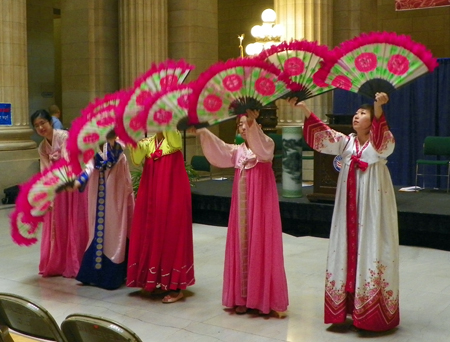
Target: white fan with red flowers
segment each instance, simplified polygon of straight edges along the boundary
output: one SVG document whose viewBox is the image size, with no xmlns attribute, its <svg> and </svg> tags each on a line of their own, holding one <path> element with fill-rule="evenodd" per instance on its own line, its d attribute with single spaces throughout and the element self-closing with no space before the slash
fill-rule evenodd
<svg viewBox="0 0 450 342">
<path fill-rule="evenodd" d="M 258 110 L 289 92 L 289 77 L 280 75 L 281 71 L 272 64 L 259 59 L 251 58 L 240 58 L 217 63 L 201 74 L 197 80 L 192 83 L 193 91 L 189 101 L 188 121 L 178 124 L 180 128 L 184 129 L 191 125 L 213 125 L 245 113 L 247 109 Z"/>
<path fill-rule="evenodd" d="M 143 75 L 137 79 L 132 90 L 128 92 L 121 98 L 121 102 L 117 112 L 116 127 L 116 132 L 119 138 L 126 143 L 134 145 L 142 138 L 145 133 L 145 123 L 139 114 L 143 111 L 146 100 L 151 97 L 154 93 L 182 83 L 194 67 L 181 60 L 179 61 L 168 60 L 159 64 L 153 64 L 151 68 Z"/>
<path fill-rule="evenodd" d="M 423 75 L 434 70 L 438 63 L 429 50 L 423 45 L 412 40 L 409 36 L 388 32 L 374 32 L 370 33 L 364 33 L 359 36 L 345 42 L 331 51 L 330 58 L 326 58 L 322 67 L 317 73 L 317 78 L 330 85 L 353 92 L 361 94 L 373 99 L 378 92 L 390 93 Z"/>
</svg>

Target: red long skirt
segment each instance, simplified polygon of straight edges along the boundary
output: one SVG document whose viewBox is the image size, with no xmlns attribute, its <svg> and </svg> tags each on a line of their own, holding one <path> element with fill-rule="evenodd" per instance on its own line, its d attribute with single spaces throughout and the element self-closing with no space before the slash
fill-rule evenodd
<svg viewBox="0 0 450 342">
<path fill-rule="evenodd" d="M 151 291 L 158 287 L 167 290 L 185 289 L 195 283 L 193 260 L 193 247 L 191 193 L 189 181 L 185 168 L 182 152 L 178 151 L 172 154 L 166 155 L 156 160 L 146 158 L 137 196 L 130 238 L 128 261 L 127 282 L 127 287 L 138 287 Z"/>
</svg>

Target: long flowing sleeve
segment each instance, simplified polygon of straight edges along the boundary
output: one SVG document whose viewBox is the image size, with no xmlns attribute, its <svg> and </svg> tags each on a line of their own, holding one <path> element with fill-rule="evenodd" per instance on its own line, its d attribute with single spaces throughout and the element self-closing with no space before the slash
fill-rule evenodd
<svg viewBox="0 0 450 342">
<path fill-rule="evenodd" d="M 373 120 L 370 133 L 370 140 L 373 147 L 377 153 L 384 157 L 386 157 L 393 153 L 395 146 L 395 140 L 393 135 L 389 129 L 384 114 L 378 119 L 374 118 Z"/>
<path fill-rule="evenodd" d="M 238 145 L 228 144 L 224 142 L 212 133 L 206 128 L 202 128 L 197 130 L 200 140 L 203 152 L 206 157 L 211 164 L 217 167 L 221 168 L 225 168 L 234 167 L 234 155 Z"/>
<path fill-rule="evenodd" d="M 272 161 L 274 155 L 274 151 L 275 145 L 272 139 L 263 132 L 255 121 L 249 128 L 247 132 L 247 139 L 248 145 L 251 150 L 257 157 L 259 161 L 264 162 L 268 162 Z"/>
<path fill-rule="evenodd" d="M 310 147 L 317 151 L 325 154 L 338 155 L 341 153 L 345 146 L 348 141 L 349 137 L 342 133 L 334 130 L 320 120 L 315 114 L 311 113 L 311 115 L 305 120 L 303 134 L 305 140 Z"/>
<path fill-rule="evenodd" d="M 171 150 L 181 150 L 182 146 L 182 140 L 181 133 L 178 131 L 164 131 L 163 134 L 168 144 L 171 148 Z"/>
</svg>

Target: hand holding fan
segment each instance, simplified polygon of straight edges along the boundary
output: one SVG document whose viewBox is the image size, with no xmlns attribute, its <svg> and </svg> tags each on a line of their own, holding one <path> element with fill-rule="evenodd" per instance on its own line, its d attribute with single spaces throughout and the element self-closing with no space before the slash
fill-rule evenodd
<svg viewBox="0 0 450 342">
<path fill-rule="evenodd" d="M 194 67 L 183 61 L 176 61 L 168 60 L 158 65 L 153 64 L 151 68 L 143 75 L 137 79 L 132 90 L 122 97 L 121 103 L 117 113 L 116 132 L 120 139 L 126 143 L 134 145 L 142 136 L 145 131 L 145 124 L 139 114 L 143 110 L 145 101 L 153 94 L 159 91 L 175 85 L 181 84 Z"/>
<path fill-rule="evenodd" d="M 332 50 L 331 57 L 325 60 L 323 67 L 317 72 L 317 77 L 327 84 L 367 96 L 373 100 L 376 92 L 384 92 L 388 94 L 428 72 L 432 72 L 438 64 L 436 60 L 425 46 L 415 42 L 408 36 L 385 32 L 374 32 L 362 34 L 351 40 L 343 42 L 340 46 Z"/>
<path fill-rule="evenodd" d="M 193 92 L 189 102 L 189 120 L 179 125 L 179 129 L 185 129 L 191 125 L 202 123 L 212 125 L 231 118 L 238 114 L 245 113 L 247 109 L 257 110 L 290 91 L 287 87 L 290 83 L 289 79 L 280 75 L 280 70 L 273 65 L 262 60 L 251 58 L 240 58 L 224 62 L 220 62 L 212 66 L 208 70 L 201 74 L 197 81 L 193 82 Z"/>
<path fill-rule="evenodd" d="M 192 92 L 192 87 L 189 85 L 180 85 L 170 87 L 155 93 L 145 102 L 144 109 L 140 114 L 142 122 L 145 122 L 146 131 L 154 133 L 160 131 L 173 130 L 177 130 L 178 123 L 186 118 L 188 114 L 189 101 L 189 97 Z"/>
<path fill-rule="evenodd" d="M 334 89 L 334 87 L 326 84 L 316 78 L 316 73 L 320 68 L 322 61 L 329 56 L 330 52 L 327 46 L 318 44 L 317 42 L 312 42 L 304 40 L 300 41 L 283 42 L 278 45 L 274 45 L 270 48 L 262 52 L 257 58 L 265 60 L 272 63 L 291 79 L 292 83 L 289 87 L 291 91 L 281 98 L 291 98 L 296 97 L 299 102 Z"/>
</svg>

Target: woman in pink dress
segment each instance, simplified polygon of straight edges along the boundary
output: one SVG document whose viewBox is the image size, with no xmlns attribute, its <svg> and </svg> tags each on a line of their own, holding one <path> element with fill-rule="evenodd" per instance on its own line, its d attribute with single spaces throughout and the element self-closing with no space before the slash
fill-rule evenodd
<svg viewBox="0 0 450 342">
<path fill-rule="evenodd" d="M 42 233 L 39 272 L 43 277 L 61 275 L 65 277 L 75 277 L 78 273 L 83 255 L 88 239 L 87 212 L 85 195 L 81 193 L 63 191 L 56 196 L 52 207 L 45 215 Z M 63 158 L 67 159 L 66 142 L 69 133 L 63 130 L 53 129 L 52 118 L 46 110 L 38 110 L 31 117 L 32 124 L 37 133 L 44 138 L 38 149 L 40 156 L 40 166 L 42 171 L 49 167 L 55 162 Z"/>
<path fill-rule="evenodd" d="M 246 115 L 239 116 L 238 131 L 245 142 L 239 145 L 225 143 L 205 128 L 196 130 L 192 128 L 188 131 L 199 136 L 204 154 L 211 164 L 223 168 L 234 167 L 235 171 L 226 245 L 222 300 L 222 304 L 227 307 L 234 308 L 236 313 L 243 314 L 249 309 L 256 309 L 265 314 L 269 314 L 272 310 L 279 313 L 287 310 L 288 302 L 288 292 L 284 264 L 282 237 L 282 230 L 277 189 L 272 164 L 274 149 L 274 142 L 263 132 L 255 121 L 259 114 L 257 111 L 248 110 Z"/>
<path fill-rule="evenodd" d="M 305 114 L 304 136 L 306 141 L 313 149 L 325 154 L 340 155 L 342 164 L 338 179 L 334 209 L 330 234 L 326 275 L 325 298 L 325 323 L 338 324 L 346 322 L 347 315 L 352 318 L 354 327 L 370 331 L 387 331 L 399 325 L 399 244 L 396 199 L 389 171 L 386 164 L 387 158 L 394 150 L 395 140 L 387 124 L 382 107 L 389 99 L 386 93 L 376 93 L 374 105 L 363 105 L 356 112 L 353 118 L 353 129 L 357 132 L 348 135 L 335 131 L 318 119 L 302 102 L 297 105 Z M 288 101 L 294 106 L 296 99 Z"/>
<path fill-rule="evenodd" d="M 126 286 L 131 287 L 138 287 L 148 292 L 168 292 L 162 300 L 163 303 L 173 303 L 183 298 L 183 290 L 195 283 L 193 257 L 192 214 L 190 185 L 181 150 L 182 146 L 182 140 L 179 132 L 162 132 L 140 141 L 136 149 L 131 149 L 131 160 L 136 165 L 144 163 L 142 175 L 138 190 L 130 237 Z"/>
</svg>

